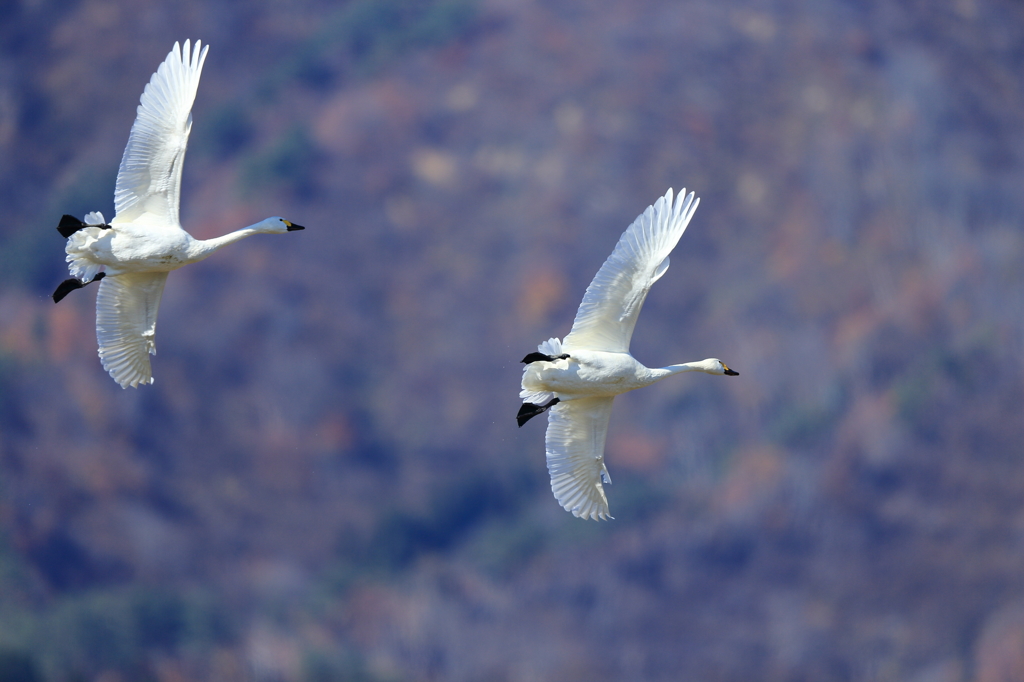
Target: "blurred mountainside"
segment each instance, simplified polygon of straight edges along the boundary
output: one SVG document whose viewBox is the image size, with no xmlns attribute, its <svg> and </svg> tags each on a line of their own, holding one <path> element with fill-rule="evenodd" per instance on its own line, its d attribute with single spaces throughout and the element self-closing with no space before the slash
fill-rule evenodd
<svg viewBox="0 0 1024 682">
<path fill-rule="evenodd" d="M 997 682 L 1024 678 L 1024 8 L 1013 0 L 759 2 L 376 0 L 263 2 L 18 0 L 0 5 L 0 391 L 0 678 L 31 680 L 682 680 Z M 253 238 L 170 276 L 161 307 L 152 387 L 121 390 L 96 358 L 93 287 L 54 305 L 48 295 L 66 275 L 59 215 L 113 210 L 113 181 L 143 87 L 176 39 L 209 43 L 182 185 L 182 225 L 205 239 L 277 214 L 308 227 L 303 233 Z M 612 523 L 585 523 L 560 510 L 549 492 L 541 424 L 515 428 L 521 357 L 549 336 L 565 336 L 586 286 L 629 223 L 668 189 L 688 188 L 702 203 L 639 319 L 632 353 L 652 367 L 718 356 L 741 373 L 736 379 L 686 375 L 617 399 L 607 442 Z"/>
</svg>

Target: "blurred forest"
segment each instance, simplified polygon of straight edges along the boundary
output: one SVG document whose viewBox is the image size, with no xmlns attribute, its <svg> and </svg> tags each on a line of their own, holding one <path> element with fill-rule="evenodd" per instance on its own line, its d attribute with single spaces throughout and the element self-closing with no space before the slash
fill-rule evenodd
<svg viewBox="0 0 1024 682">
<path fill-rule="evenodd" d="M 4 0 L 0 11 L 0 437 L 0 681 L 515 682 L 533 681 L 1010 682 L 1024 678 L 1024 6 L 1016 0 L 628 0 L 263 0 Z M 121 390 L 96 358 L 93 287 L 54 305 L 48 296 L 66 274 L 59 215 L 113 210 L 113 181 L 143 87 L 177 39 L 209 43 L 183 179 L 182 224 L 204 239 L 277 214 L 308 227 L 296 235 L 255 237 L 171 276 L 161 305 L 154 386 Z M 742 374 L 736 380 L 687 374 L 617 400 L 607 443 L 612 522 L 582 522 L 560 509 L 549 491 L 540 421 L 515 428 L 521 358 L 542 340 L 567 333 L 584 289 L 627 225 L 669 187 L 695 189 L 703 201 L 641 316 L 632 352 L 650 366 L 719 356 Z"/>
</svg>

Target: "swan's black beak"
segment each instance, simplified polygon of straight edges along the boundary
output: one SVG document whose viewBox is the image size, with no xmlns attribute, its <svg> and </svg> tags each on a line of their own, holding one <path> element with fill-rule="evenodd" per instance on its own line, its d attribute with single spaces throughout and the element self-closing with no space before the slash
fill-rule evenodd
<svg viewBox="0 0 1024 682">
<path fill-rule="evenodd" d="M 736 371 L 731 369 L 726 365 L 723 362 L 724 373 L 725 375 L 732 376 L 737 376 L 740 374 Z"/>
<path fill-rule="evenodd" d="M 288 231 L 293 231 L 304 230 L 306 227 L 299 225 L 295 224 L 287 220 L 282 221 L 285 223 Z"/>
</svg>

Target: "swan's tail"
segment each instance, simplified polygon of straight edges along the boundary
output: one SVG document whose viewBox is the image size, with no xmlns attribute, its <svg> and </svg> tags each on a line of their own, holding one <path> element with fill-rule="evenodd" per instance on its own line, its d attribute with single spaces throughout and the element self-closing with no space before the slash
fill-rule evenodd
<svg viewBox="0 0 1024 682">
<path fill-rule="evenodd" d="M 538 351 L 544 354 L 552 356 L 557 356 L 563 353 L 561 340 L 553 337 L 543 342 L 538 345 Z"/>
<path fill-rule="evenodd" d="M 541 405 L 549 402 L 555 397 L 554 393 L 543 389 L 541 385 L 540 368 L 534 364 L 527 364 L 524 368 L 520 396 L 524 403 L 531 403 Z M 548 356 L 557 356 L 563 354 L 561 342 L 558 338 L 551 338 L 538 345 L 538 352 Z"/>
<path fill-rule="evenodd" d="M 83 227 L 69 236 L 66 248 L 66 260 L 69 265 L 69 271 L 73 278 L 80 280 L 85 283 L 92 281 L 103 266 L 92 259 L 93 247 L 108 230 L 98 227 Z M 101 225 L 106 223 L 101 212 L 96 211 L 86 215 L 84 221 L 88 225 Z"/>
</svg>

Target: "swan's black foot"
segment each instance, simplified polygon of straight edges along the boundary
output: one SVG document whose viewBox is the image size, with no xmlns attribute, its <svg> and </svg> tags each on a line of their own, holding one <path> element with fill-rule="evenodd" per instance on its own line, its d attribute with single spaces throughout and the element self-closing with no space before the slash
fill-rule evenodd
<svg viewBox="0 0 1024 682">
<path fill-rule="evenodd" d="M 62 217 L 57 229 L 63 237 L 68 238 L 76 232 L 86 227 L 99 227 L 103 229 L 110 229 L 111 226 L 107 224 L 87 224 L 71 215 L 65 214 Z"/>
<path fill-rule="evenodd" d="M 524 403 L 521 407 L 517 415 L 517 421 L 519 428 L 532 418 L 547 411 L 551 407 L 560 402 L 559 398 L 555 397 L 544 405 L 538 405 L 531 403 Z"/>
<path fill-rule="evenodd" d="M 63 299 L 67 294 L 74 290 L 84 287 L 84 283 L 80 280 L 75 278 L 70 278 L 63 281 L 56 289 L 52 295 L 53 300 L 56 303 Z"/>
<path fill-rule="evenodd" d="M 553 356 L 538 352 L 533 352 L 524 357 L 524 358 L 521 362 L 526 364 L 530 364 L 534 362 L 543 361 L 553 362 L 553 361 L 561 359 L 570 359 L 569 355 L 564 353 L 557 356 Z"/>
<path fill-rule="evenodd" d="M 75 278 L 70 278 L 63 281 L 57 288 L 52 295 L 53 300 L 56 303 L 63 299 L 67 294 L 74 290 L 82 288 L 87 284 L 101 280 L 105 276 L 105 272 L 99 272 L 89 283 Z"/>
</svg>

